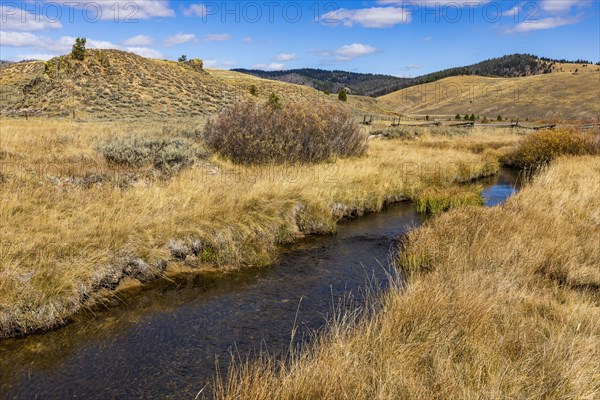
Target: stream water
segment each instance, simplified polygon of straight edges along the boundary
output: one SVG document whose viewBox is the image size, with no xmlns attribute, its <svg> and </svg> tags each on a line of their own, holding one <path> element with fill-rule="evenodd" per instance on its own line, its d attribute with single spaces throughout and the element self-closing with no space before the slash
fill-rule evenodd
<svg viewBox="0 0 600 400">
<path fill-rule="evenodd" d="M 289 348 L 292 329 L 297 326 L 295 343 L 311 341 L 311 332 L 321 328 L 351 293 L 354 304 L 360 304 L 367 286 L 375 290 L 384 289 L 388 278 L 388 263 L 396 238 L 423 221 L 411 203 L 400 203 L 386 208 L 383 212 L 369 215 L 339 225 L 337 235 L 309 237 L 285 249 L 276 266 L 237 272 L 228 277 L 182 276 L 171 281 L 162 280 L 127 292 L 114 304 L 78 315 L 73 323 L 57 330 L 20 339 L 11 339 L 0 342 L 0 399 L 26 399 L 193 398 L 214 377 L 217 370 L 226 371 L 231 353 L 245 358 L 262 350 L 277 353 Z M 485 183 L 484 199 L 487 206 L 498 205 L 520 188 L 516 173 L 503 169 L 498 177 Z"/>
</svg>

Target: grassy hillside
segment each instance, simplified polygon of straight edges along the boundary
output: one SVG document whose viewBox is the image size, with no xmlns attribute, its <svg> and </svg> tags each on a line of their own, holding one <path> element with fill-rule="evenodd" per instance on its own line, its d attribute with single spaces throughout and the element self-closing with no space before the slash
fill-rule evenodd
<svg viewBox="0 0 600 400">
<path fill-rule="evenodd" d="M 208 116 L 237 101 L 254 97 L 250 92 L 252 87 L 256 87 L 256 99 L 265 100 L 272 93 L 276 93 L 283 102 L 307 101 L 314 102 L 338 102 L 337 97 L 328 95 L 306 86 L 263 79 L 233 71 L 203 70 L 189 64 L 169 61 L 144 58 L 134 54 L 116 50 L 87 50 L 85 61 L 74 60 L 69 56 L 57 57 L 47 62 L 35 61 L 5 64 L 0 75 L 0 116 L 33 116 L 72 117 L 74 112 L 77 119 L 149 119 L 153 120 L 202 118 Z M 370 98 L 367 106 L 358 100 L 347 103 L 358 114 L 366 113 L 389 114 L 389 110 L 380 109 L 376 100 Z"/>
<path fill-rule="evenodd" d="M 262 101 L 275 92 L 284 101 L 337 102 L 337 95 L 329 95 L 302 84 L 266 79 L 234 71 L 204 70 L 189 64 L 163 60 L 147 59 L 134 54 L 116 50 L 87 50 L 85 61 L 77 61 L 68 56 L 57 57 L 49 61 L 30 61 L 3 65 L 0 77 L 0 116 L 26 116 L 73 117 L 82 120 L 106 119 L 117 120 L 149 119 L 153 120 L 188 119 L 202 119 L 237 101 L 253 97 L 250 91 L 254 86 L 256 97 Z M 545 68 L 552 68 L 553 73 L 512 79 L 485 78 L 471 75 L 448 78 L 422 86 L 416 86 L 378 98 L 350 95 L 347 105 L 360 117 L 368 114 L 394 116 L 405 114 L 446 114 L 450 115 L 470 113 L 496 118 L 498 114 L 509 117 L 549 118 L 559 116 L 566 118 L 595 118 L 598 114 L 599 66 L 591 65 L 544 63 Z M 487 61 L 470 67 L 479 66 L 477 72 L 515 75 L 537 72 L 528 63 L 518 64 L 513 57 L 503 63 Z M 367 74 L 350 74 L 344 78 L 356 83 L 358 79 L 368 87 L 377 76 Z M 492 95 L 484 96 L 485 85 L 499 85 L 502 90 L 499 101 Z M 438 78 L 446 73 L 460 72 L 459 68 L 419 77 L 420 81 Z M 444 97 L 444 87 L 451 88 L 449 95 Z M 461 96 L 457 96 L 456 85 L 461 88 Z M 353 78 L 354 75 L 364 76 L 368 78 Z M 520 97 L 515 102 L 516 92 Z M 411 85 L 417 81 L 405 82 Z"/>
<path fill-rule="evenodd" d="M 256 84 L 260 98 L 265 98 L 273 91 L 285 101 L 306 100 L 315 101 L 328 100 L 327 96 L 310 88 L 259 79 L 232 72 L 222 71 L 205 71 L 188 64 L 169 61 L 143 58 L 134 54 L 115 50 L 87 50 L 85 61 L 77 61 L 68 56 L 57 57 L 47 62 L 37 61 L 11 64 L 4 67 L 0 79 L 0 112 L 5 116 L 25 115 L 70 116 L 75 112 L 76 118 L 145 119 L 181 118 L 207 116 L 238 100 L 250 97 L 250 86 Z"/>
<path fill-rule="evenodd" d="M 571 62 L 564 60 L 559 61 L 528 54 L 512 54 L 501 57 L 489 59 L 472 65 L 451 68 L 411 78 L 402 78 L 388 75 L 359 73 L 335 70 L 331 71 L 307 68 L 282 71 L 269 71 L 238 69 L 236 71 L 268 79 L 305 85 L 323 91 L 335 93 L 342 89 L 346 88 L 356 95 L 371 96 L 382 96 L 406 88 L 422 84 L 438 81 L 444 78 L 455 76 L 470 75 L 511 78 L 569 71 L 595 66 L 590 63 L 582 60 Z"/>
<path fill-rule="evenodd" d="M 447 78 L 436 82 L 405 89 L 381 97 L 378 99 L 403 113 L 438 115 L 453 117 L 457 114 L 475 114 L 495 119 L 499 114 L 506 118 L 553 119 L 595 119 L 600 117 L 600 67 L 591 65 L 584 67 L 568 64 L 556 66 L 562 68 L 564 72 L 516 78 L 489 78 L 477 76 L 462 76 Z"/>
</svg>

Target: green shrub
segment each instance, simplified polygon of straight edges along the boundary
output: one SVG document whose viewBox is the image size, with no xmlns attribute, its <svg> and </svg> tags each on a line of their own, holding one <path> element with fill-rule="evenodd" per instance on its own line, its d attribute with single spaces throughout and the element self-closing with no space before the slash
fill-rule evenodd
<svg viewBox="0 0 600 400">
<path fill-rule="evenodd" d="M 547 164 L 554 159 L 562 155 L 587 155 L 600 154 L 600 135 L 591 133 L 580 132 L 572 130 L 549 130 L 536 132 L 528 136 L 510 153 L 503 157 L 501 161 L 503 165 L 516 168 L 527 169 L 536 169 Z"/>
<path fill-rule="evenodd" d="M 129 167 L 138 168 L 151 166 L 163 172 L 175 170 L 194 163 L 197 159 L 206 155 L 202 150 L 197 147 L 192 141 L 180 138 L 163 138 L 128 137 L 114 140 L 107 143 L 101 147 L 102 154 L 107 161 L 113 164 Z"/>
<path fill-rule="evenodd" d="M 338 95 L 338 99 L 343 102 L 346 102 L 347 100 L 347 94 L 346 90 L 343 90 L 343 89 L 339 91 Z"/>
<path fill-rule="evenodd" d="M 282 107 L 281 101 L 280 97 L 276 94 L 275 93 L 271 93 L 267 101 L 267 107 L 273 110 L 280 110 Z"/>
<path fill-rule="evenodd" d="M 290 104 L 280 109 L 276 109 L 269 103 L 265 105 L 250 101 L 237 103 L 209 121 L 205 127 L 204 136 L 208 148 L 221 154 L 235 162 L 244 164 L 285 163 L 310 163 L 326 161 L 335 157 L 362 156 L 367 148 L 367 137 L 351 113 L 341 106 L 329 104 L 299 103 Z"/>
<path fill-rule="evenodd" d="M 193 67 L 198 70 L 202 70 L 203 68 L 203 60 L 198 58 L 193 58 L 195 59 L 188 60 L 187 63 L 188 65 Z"/>
<path fill-rule="evenodd" d="M 258 96 L 258 90 L 256 86 L 257 85 L 251 85 L 250 90 L 249 89 L 250 94 L 254 96 Z"/>
</svg>

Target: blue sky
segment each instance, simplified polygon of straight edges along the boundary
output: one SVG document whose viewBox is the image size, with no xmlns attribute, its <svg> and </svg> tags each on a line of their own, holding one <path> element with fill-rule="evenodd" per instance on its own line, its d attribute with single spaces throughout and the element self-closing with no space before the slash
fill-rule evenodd
<svg viewBox="0 0 600 400">
<path fill-rule="evenodd" d="M 158 0 L 124 1 L 117 0 L 99 1 L 78 0 L 62 1 L 1 1 L 0 9 L 0 59 L 45 59 L 69 52 L 76 36 L 88 38 L 88 48 L 116 48 L 155 58 L 177 59 L 181 54 L 204 60 L 207 67 L 222 68 L 253 68 L 277 70 L 306 67 L 389 74 L 399 76 L 415 76 L 449 67 L 465 65 L 510 53 L 529 53 L 554 58 L 600 60 L 600 1 L 587 0 L 490 1 L 392 0 L 319 2 L 313 1 L 178 1 Z"/>
</svg>

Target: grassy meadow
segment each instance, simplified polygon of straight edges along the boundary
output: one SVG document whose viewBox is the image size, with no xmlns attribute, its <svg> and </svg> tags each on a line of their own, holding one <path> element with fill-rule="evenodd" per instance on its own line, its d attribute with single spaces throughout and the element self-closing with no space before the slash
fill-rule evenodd
<svg viewBox="0 0 600 400">
<path fill-rule="evenodd" d="M 311 346 L 290 354 L 286 361 L 267 355 L 255 363 L 239 364 L 215 384 L 216 398 L 227 399 L 441 399 L 471 398 L 485 399 L 597 399 L 600 394 L 600 158 L 594 155 L 556 159 L 518 194 L 499 207 L 490 208 L 472 207 L 461 208 L 442 214 L 408 235 L 403 242 L 396 263 L 407 273 L 407 283 L 399 283 L 361 313 L 335 319 Z"/>
<path fill-rule="evenodd" d="M 497 173 L 499 157 L 522 137 L 506 131 L 472 130 L 467 134 L 442 134 L 424 129 L 411 140 L 370 140 L 367 154 L 358 158 L 337 159 L 326 163 L 305 165 L 239 166 L 208 152 L 200 139 L 203 120 L 165 125 L 159 123 L 85 122 L 32 118 L 28 120 L 4 119 L 0 127 L 1 188 L 0 225 L 3 233 L 0 247 L 0 337 L 46 329 L 66 322 L 69 316 L 123 284 L 149 280 L 182 270 L 212 273 L 273 263 L 277 256 L 277 247 L 305 235 L 334 233 L 338 220 L 380 210 L 386 203 L 415 198 L 426 189 L 446 187 Z M 141 161 L 126 166 L 110 162 L 124 157 Z"/>
</svg>

